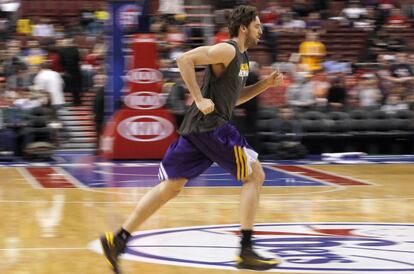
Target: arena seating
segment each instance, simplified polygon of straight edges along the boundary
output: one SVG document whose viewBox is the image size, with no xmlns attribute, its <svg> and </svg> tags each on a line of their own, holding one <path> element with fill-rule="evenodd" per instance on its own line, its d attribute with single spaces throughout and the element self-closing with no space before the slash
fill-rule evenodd
<svg viewBox="0 0 414 274">
<path fill-rule="evenodd" d="M 303 129 L 302 138 L 302 142 L 311 154 L 317 154 L 331 152 L 348 152 L 355 151 L 366 152 L 370 154 L 389 154 L 414 153 L 414 111 L 404 110 L 397 111 L 395 114 L 389 114 L 380 110 L 352 110 L 348 112 L 342 112 L 338 111 L 330 112 L 325 112 L 312 110 L 300 113 L 295 117 L 299 122 Z M 265 108 L 259 111 L 258 120 L 257 124 L 259 140 L 261 144 L 260 153 L 267 156 L 271 149 L 272 129 L 272 125 L 277 119 L 275 110 Z"/>
</svg>

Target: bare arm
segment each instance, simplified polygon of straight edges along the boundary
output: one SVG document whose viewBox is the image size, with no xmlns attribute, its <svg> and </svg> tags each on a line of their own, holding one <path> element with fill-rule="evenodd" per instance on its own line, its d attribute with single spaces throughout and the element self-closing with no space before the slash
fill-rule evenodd
<svg viewBox="0 0 414 274">
<path fill-rule="evenodd" d="M 221 43 L 213 46 L 202 46 L 189 51 L 180 56 L 177 60 L 177 64 L 180 70 L 180 73 L 197 106 L 203 114 L 208 114 L 214 110 L 214 103 L 209 99 L 203 98 L 200 88 L 197 83 L 196 79 L 195 66 L 199 65 L 222 64 L 227 68 L 228 65 L 235 56 L 236 52 L 233 46 L 226 43 Z"/>
<path fill-rule="evenodd" d="M 236 106 L 237 106 L 246 102 L 258 95 L 270 87 L 274 87 L 278 86 L 283 83 L 283 74 L 278 71 L 274 71 L 271 75 L 264 79 L 252 85 L 245 87 L 242 91 L 240 96 L 236 102 Z"/>
</svg>

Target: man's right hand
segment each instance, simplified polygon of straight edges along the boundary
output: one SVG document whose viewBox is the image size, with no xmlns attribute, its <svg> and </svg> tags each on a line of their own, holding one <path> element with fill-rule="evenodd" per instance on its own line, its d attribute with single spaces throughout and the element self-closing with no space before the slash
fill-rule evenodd
<svg viewBox="0 0 414 274">
<path fill-rule="evenodd" d="M 199 110 L 205 115 L 206 115 L 214 111 L 215 106 L 212 100 L 207 98 L 204 98 L 199 101 L 196 102 L 196 105 Z"/>
</svg>

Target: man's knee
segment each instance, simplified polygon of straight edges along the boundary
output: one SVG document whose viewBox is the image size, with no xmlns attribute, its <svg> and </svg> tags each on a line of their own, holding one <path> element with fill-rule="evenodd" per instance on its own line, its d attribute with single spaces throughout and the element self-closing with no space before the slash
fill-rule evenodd
<svg viewBox="0 0 414 274">
<path fill-rule="evenodd" d="M 265 173 L 263 169 L 261 164 L 258 162 L 254 162 L 252 165 L 252 173 L 247 177 L 246 181 L 253 181 L 259 184 L 263 184 L 263 183 L 265 179 Z"/>
</svg>

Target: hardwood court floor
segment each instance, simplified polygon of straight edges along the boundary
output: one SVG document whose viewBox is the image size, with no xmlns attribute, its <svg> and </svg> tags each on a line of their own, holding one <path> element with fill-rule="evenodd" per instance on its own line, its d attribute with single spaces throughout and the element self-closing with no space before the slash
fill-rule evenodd
<svg viewBox="0 0 414 274">
<path fill-rule="evenodd" d="M 0 273 L 17 274 L 41 274 L 74 273 L 97 274 L 111 273 L 101 254 L 91 250 L 93 243 L 102 232 L 115 229 L 121 224 L 134 207 L 135 203 L 147 189 L 126 187 L 116 188 L 93 188 L 81 186 L 69 188 L 48 188 L 40 187 L 24 167 L 0 167 Z M 333 222 L 350 223 L 362 222 L 367 223 L 414 223 L 414 164 L 364 164 L 362 165 L 317 165 L 310 168 L 328 174 L 334 174 L 369 183 L 364 185 L 350 185 L 332 184 L 296 186 L 292 185 L 264 187 L 261 205 L 257 218 L 257 223 L 329 223 Z M 196 187 L 186 188 L 179 196 L 164 207 L 143 226 L 142 230 L 177 228 L 193 226 L 225 225 L 238 223 L 238 203 L 239 187 Z M 185 262 L 176 265 L 144 262 L 124 259 L 122 265 L 124 273 L 203 274 L 216 274 L 235 273 L 229 269 L 184 266 Z M 368 259 L 366 267 L 373 269 L 379 265 L 384 269 L 389 267 L 399 273 L 414 273 L 414 257 L 413 252 L 389 248 L 394 259 L 389 261 Z M 397 235 L 389 236 L 392 240 L 405 241 L 408 245 L 414 243 L 414 234 L 412 228 L 399 228 Z M 355 232 L 337 227 L 328 233 L 326 229 L 313 229 L 336 238 L 341 235 L 345 238 Z M 309 270 L 316 269 L 313 273 L 337 273 L 337 270 L 322 270 L 327 265 L 322 262 L 304 265 Z M 57 182 L 63 177 L 73 179 L 74 177 L 59 169 L 54 169 L 55 173 L 47 175 Z M 303 273 L 301 268 L 294 268 L 279 271 L 274 268 L 273 273 Z M 383 238 L 391 230 L 377 232 L 374 227 L 365 229 Z M 160 245 L 160 252 L 167 252 L 174 249 Z M 373 245 L 359 246 L 368 250 L 374 250 Z M 206 250 L 205 257 L 210 259 L 214 254 Z M 358 267 L 345 273 L 359 273 Z M 303 252 L 303 258 L 295 258 L 304 260 L 310 257 Z M 377 271 L 362 273 L 395 273 Z M 201 250 L 198 260 L 204 256 Z M 405 263 L 397 260 L 404 257 Z M 237 238 L 233 237 L 233 242 L 237 244 Z M 172 250 L 171 257 L 177 256 Z M 163 243 L 162 239 L 155 244 Z M 283 260 L 289 260 L 289 255 Z"/>
</svg>

